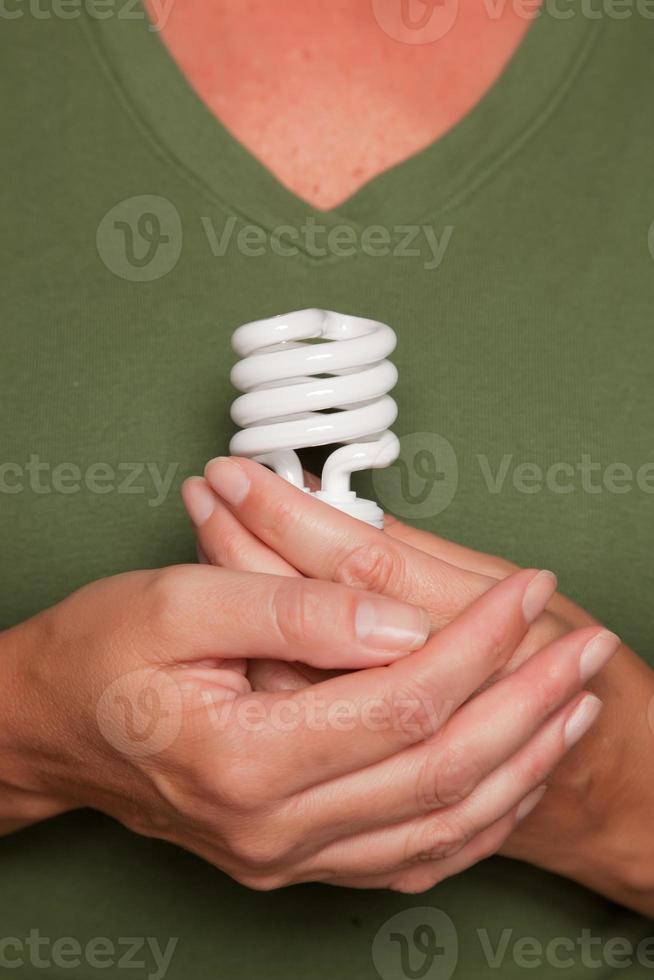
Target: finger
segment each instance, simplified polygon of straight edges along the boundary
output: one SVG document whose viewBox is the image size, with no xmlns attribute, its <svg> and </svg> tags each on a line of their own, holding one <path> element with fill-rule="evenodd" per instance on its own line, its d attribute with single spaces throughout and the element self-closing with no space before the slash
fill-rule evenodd
<svg viewBox="0 0 654 980">
<path fill-rule="evenodd" d="M 389 515 L 385 515 L 384 532 L 391 537 L 433 556 L 465 570 L 499 580 L 516 571 L 518 566 L 502 557 L 479 552 L 420 529 L 409 526 Z M 550 610 L 561 617 L 575 627 L 586 625 L 599 625 L 598 620 L 562 594 L 556 592 L 549 605 Z"/>
<path fill-rule="evenodd" d="M 303 472 L 305 486 L 312 491 L 321 490 L 321 479 L 317 476 L 309 471 L 305 470 Z"/>
<path fill-rule="evenodd" d="M 535 656 L 512 675 L 462 706 L 433 738 L 377 764 L 312 788 L 296 799 L 311 815 L 313 834 L 321 827 L 325 842 L 336 839 L 347 829 L 351 833 L 397 822 L 452 805 L 465 799 L 479 783 L 520 750 L 556 710 L 570 701 L 588 680 L 602 669 L 618 650 L 621 641 L 614 634 L 592 628 L 572 633 Z"/>
<path fill-rule="evenodd" d="M 391 537 L 459 568 L 495 579 L 501 579 L 515 571 L 518 566 L 498 556 L 477 551 L 418 528 L 407 525 L 391 515 L 385 515 L 384 532 Z"/>
<path fill-rule="evenodd" d="M 385 513 L 384 534 L 415 549 L 458 568 L 485 577 L 485 587 L 490 587 L 493 582 L 501 580 L 518 570 L 518 566 L 500 557 L 479 552 L 420 529 L 406 525 L 391 515 Z M 560 622 L 546 610 L 533 626 L 513 657 L 498 675 L 500 677 L 510 673 L 522 663 L 554 638 L 563 634 L 569 629 L 589 625 L 599 625 L 597 620 L 559 593 L 555 593 L 548 604 L 549 609 L 561 618 Z M 435 605 L 426 588 L 420 596 L 421 603 L 430 613 L 435 624 L 440 622 L 439 616 L 443 603 L 438 597 Z M 314 490 L 320 488 L 320 479 L 305 470 L 305 485 Z M 388 594 L 394 594 L 392 590 L 381 589 Z M 491 678 L 490 683 L 498 678 Z M 429 581 L 425 576 L 423 582 Z M 451 612 L 456 613 L 458 607 Z"/>
<path fill-rule="evenodd" d="M 361 889 L 391 889 L 405 893 L 416 893 L 428 890 L 444 880 L 461 872 L 498 852 L 513 831 L 524 810 L 530 812 L 541 800 L 547 787 L 539 787 L 509 813 L 478 835 L 457 854 L 447 859 L 404 864 L 400 867 L 373 875 L 359 875 L 337 871 L 321 871 L 317 861 L 312 870 L 304 869 L 296 871 L 299 881 L 319 880 L 328 884 Z"/>
<path fill-rule="evenodd" d="M 152 626 L 160 634 L 162 655 L 173 662 L 188 659 L 263 657 L 293 662 L 299 660 L 316 667 L 351 669 L 386 664 L 423 646 L 429 632 L 429 620 L 425 611 L 386 597 L 375 596 L 336 584 L 289 577 L 229 571 L 204 565 L 170 567 L 155 575 L 150 593 Z M 175 649 L 170 651 L 170 636 L 176 637 Z"/>
<path fill-rule="evenodd" d="M 298 576 L 298 571 L 257 538 L 240 523 L 210 487 L 205 479 L 198 477 L 191 477 L 184 482 L 181 489 L 181 495 L 187 511 L 196 529 L 199 550 L 207 563 L 231 569 L 281 575 Z"/>
<path fill-rule="evenodd" d="M 536 788 L 508 814 L 487 828 L 478 835 L 457 854 L 450 858 L 431 862 L 420 862 L 393 874 L 393 886 L 404 893 L 420 893 L 434 887 L 441 882 L 462 872 L 497 853 L 523 817 L 523 811 L 530 812 L 541 800 L 546 791 L 546 786 Z"/>
<path fill-rule="evenodd" d="M 182 486 L 182 497 L 188 513 L 195 526 L 198 537 L 197 550 L 200 563 L 238 570 L 292 576 L 300 576 L 296 570 L 244 528 L 215 494 L 203 478 L 191 477 Z M 307 686 L 312 682 L 299 667 L 281 661 L 256 659 L 249 662 L 248 676 L 252 689 L 264 691 L 282 691 L 297 690 Z M 323 673 L 315 679 L 325 679 Z"/>
<path fill-rule="evenodd" d="M 282 661 L 257 659 L 249 662 L 247 675 L 253 690 L 269 692 L 281 692 L 296 691 L 310 686 L 313 682 L 306 673 L 309 669 L 303 665 L 286 663 Z M 321 672 L 320 679 L 324 679 L 324 672 Z"/>
<path fill-rule="evenodd" d="M 358 874 L 377 874 L 422 863 L 450 859 L 459 855 L 475 837 L 508 813 L 535 788 L 539 786 L 560 761 L 574 742 L 594 723 L 601 709 L 601 702 L 594 695 L 585 694 L 554 716 L 513 759 L 489 776 L 461 803 L 421 818 L 359 835 L 330 845 L 317 857 L 307 861 L 306 871 L 319 863 L 337 873 L 342 870 Z"/>
<path fill-rule="evenodd" d="M 498 580 L 517 570 L 518 566 L 498 556 L 476 551 L 427 531 L 405 524 L 391 514 L 384 513 L 384 530 L 386 534 L 415 548 L 460 568 L 487 576 Z M 305 486 L 313 491 L 321 489 L 320 478 L 308 471 L 304 471 Z"/>
<path fill-rule="evenodd" d="M 287 791 L 296 792 L 334 777 L 373 764 L 432 736 L 502 663 L 509 658 L 532 621 L 557 585 L 553 574 L 526 569 L 497 584 L 425 645 L 424 649 L 384 669 L 363 671 L 334 678 L 290 696 L 287 715 L 293 719 L 289 725 L 269 726 L 249 743 L 248 750 L 293 757 L 293 764 L 288 774 Z M 271 705 L 280 696 L 269 695 Z M 262 740 L 257 750 L 257 738 Z"/>
<path fill-rule="evenodd" d="M 205 475 L 210 485 L 238 518 L 255 536 L 304 575 L 314 578 L 333 581 L 411 601 L 428 608 L 436 627 L 443 625 L 493 584 L 493 579 L 460 569 L 386 535 L 381 531 L 346 515 L 293 486 L 253 460 L 220 458 L 207 464 Z"/>
</svg>

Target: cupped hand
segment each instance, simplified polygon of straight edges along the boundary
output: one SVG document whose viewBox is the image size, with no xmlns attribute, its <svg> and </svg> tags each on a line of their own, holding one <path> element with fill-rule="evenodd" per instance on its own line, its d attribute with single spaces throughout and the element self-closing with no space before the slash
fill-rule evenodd
<svg viewBox="0 0 654 980">
<path fill-rule="evenodd" d="M 499 848 L 516 823 L 540 798 L 543 780 L 598 713 L 599 701 L 581 691 L 597 629 L 582 630 L 545 649 L 507 679 L 469 700 L 510 658 L 555 586 L 550 574 L 523 570 L 491 589 L 417 651 L 425 636 L 423 614 L 398 602 L 330 583 L 198 566 L 183 566 L 162 571 L 131 573 L 95 583 L 6 635 L 2 668 L 10 678 L 14 696 L 5 728 L 4 780 L 29 799 L 57 799 L 60 809 L 91 805 L 144 835 L 163 838 L 197 853 L 248 886 L 265 889 L 305 880 L 412 890 L 425 888 Z M 363 668 L 298 691 L 252 692 L 243 674 L 224 665 L 250 656 Z"/>
<path fill-rule="evenodd" d="M 511 562 L 467 548 L 387 517 L 384 533 L 371 529 L 303 494 L 251 461 L 219 459 L 208 464 L 205 480 L 194 478 L 184 488 L 185 501 L 195 523 L 204 560 L 241 568 L 265 567 L 285 575 L 316 575 L 336 581 L 357 582 L 359 586 L 422 603 L 436 625 L 450 621 L 475 598 L 517 569 Z M 654 702 L 654 672 L 624 644 L 589 686 L 607 704 L 600 721 L 575 751 L 567 754 L 551 776 L 545 804 L 503 844 L 501 852 L 536 864 L 572 878 L 623 903 L 651 915 L 654 854 L 650 855 L 646 828 L 651 820 L 652 792 L 641 776 L 651 751 L 651 707 Z M 513 671 L 545 645 L 581 627 L 600 627 L 594 616 L 557 592 L 534 622 L 512 656 L 487 683 L 491 683 Z M 270 690 L 280 683 L 292 688 L 308 684 L 322 675 L 311 668 L 258 662 L 248 666 L 254 684 Z"/>
<path fill-rule="evenodd" d="M 249 460 L 220 459 L 209 462 L 204 479 L 197 477 L 187 480 L 183 488 L 184 501 L 197 529 L 200 560 L 219 566 L 291 576 L 301 575 L 341 583 L 418 604 L 428 611 L 434 629 L 441 629 L 508 572 L 501 560 L 472 552 L 389 519 L 383 533 L 299 491 L 262 466 Z M 569 626 L 547 610 L 536 620 L 508 664 L 504 665 L 497 677 L 506 675 L 543 646 L 568 632 Z M 298 686 L 320 679 L 321 674 L 300 665 L 292 667 L 256 662 L 247 667 L 254 686 L 269 690 L 275 685 Z M 592 625 L 595 621 L 589 617 L 576 625 Z M 555 594 L 553 602 L 565 601 Z"/>
</svg>

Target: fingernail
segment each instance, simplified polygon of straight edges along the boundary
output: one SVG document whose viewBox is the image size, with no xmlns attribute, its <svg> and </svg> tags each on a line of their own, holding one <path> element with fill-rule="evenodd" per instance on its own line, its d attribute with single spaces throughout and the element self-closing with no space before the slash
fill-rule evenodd
<svg viewBox="0 0 654 980">
<path fill-rule="evenodd" d="M 606 630 L 594 636 L 584 647 L 580 657 L 579 665 L 582 684 L 599 672 L 608 662 L 618 650 L 621 642 L 619 637 L 610 631 Z"/>
<path fill-rule="evenodd" d="M 532 623 L 543 611 L 556 590 L 557 586 L 557 578 L 551 571 L 541 570 L 530 582 L 523 596 L 522 605 L 523 616 L 528 624 Z"/>
<path fill-rule="evenodd" d="M 592 694 L 588 694 L 583 698 L 565 724 L 564 732 L 566 748 L 571 748 L 589 729 L 597 718 L 602 708 L 602 702 Z"/>
<path fill-rule="evenodd" d="M 215 496 L 204 480 L 198 478 L 185 482 L 182 493 L 184 503 L 190 518 L 194 525 L 198 528 L 207 521 L 215 509 Z"/>
<path fill-rule="evenodd" d="M 516 821 L 520 822 L 526 818 L 538 804 L 543 797 L 547 789 L 547 785 L 541 785 L 535 789 L 524 798 L 518 807 L 516 814 Z"/>
<path fill-rule="evenodd" d="M 218 457 L 208 463 L 205 469 L 205 476 L 212 487 L 225 501 L 234 506 L 240 504 L 245 498 L 249 490 L 250 482 L 242 468 L 236 463 L 226 457 Z"/>
<path fill-rule="evenodd" d="M 430 625 L 429 617 L 425 609 L 387 600 L 361 599 L 355 614 L 355 630 L 357 637 L 369 646 L 389 650 L 404 650 L 408 652 L 421 648 L 429 637 Z"/>
</svg>

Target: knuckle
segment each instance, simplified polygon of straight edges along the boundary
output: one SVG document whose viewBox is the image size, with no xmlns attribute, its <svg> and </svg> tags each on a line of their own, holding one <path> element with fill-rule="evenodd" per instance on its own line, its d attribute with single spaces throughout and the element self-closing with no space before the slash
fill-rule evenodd
<svg viewBox="0 0 654 980">
<path fill-rule="evenodd" d="M 517 778 L 521 784 L 529 788 L 535 787 L 548 775 L 555 764 L 558 753 L 557 748 L 553 746 L 540 748 L 536 753 L 532 753 L 522 764 L 518 773 Z"/>
<path fill-rule="evenodd" d="M 508 640 L 508 631 L 507 624 L 491 616 L 487 625 L 484 643 L 488 652 L 488 661 L 492 669 L 496 670 L 503 667 L 511 652 Z"/>
<path fill-rule="evenodd" d="M 262 529 L 266 530 L 273 546 L 277 544 L 282 545 L 285 534 L 290 526 L 297 520 L 297 512 L 291 501 L 285 499 L 281 496 L 273 501 L 267 498 L 264 506 L 258 508 L 258 519 L 261 525 Z"/>
<path fill-rule="evenodd" d="M 317 635 L 321 617 L 321 592 L 317 585 L 308 581 L 296 580 L 288 580 L 279 585 L 275 593 L 273 603 L 273 613 L 275 625 L 283 639 L 292 646 L 305 644 L 308 639 Z"/>
<path fill-rule="evenodd" d="M 264 807 L 272 802 L 268 781 L 264 778 L 257 764 L 251 760 L 242 760 L 234 759 L 233 763 L 213 778 L 212 792 L 221 805 L 229 810 L 244 814 L 252 814 L 261 811 Z"/>
<path fill-rule="evenodd" d="M 540 714 L 546 717 L 560 704 L 563 693 L 570 684 L 571 664 L 556 660 L 549 664 L 546 669 L 542 672 L 537 685 L 537 701 L 536 708 Z M 577 685 L 579 675 L 575 664 L 573 670 L 575 687 Z M 529 692 L 525 690 L 522 698 L 525 704 L 529 704 Z"/>
<path fill-rule="evenodd" d="M 201 745 L 193 742 L 184 743 L 174 757 L 168 760 L 169 775 L 157 774 L 157 781 L 161 792 L 181 809 L 185 802 L 192 815 L 199 801 L 214 809 L 244 817 L 250 817 L 274 802 L 269 780 L 265 778 L 258 758 L 247 750 L 242 744 L 241 732 L 236 727 L 221 733 L 220 764 L 216 764 L 214 758 L 209 758 Z"/>
<path fill-rule="evenodd" d="M 239 874 L 235 876 L 236 880 L 245 887 L 255 891 L 264 892 L 270 892 L 284 887 L 291 883 L 287 877 L 280 874 L 255 876 L 257 875 L 245 874 Z"/>
<path fill-rule="evenodd" d="M 467 843 L 469 836 L 465 830 L 451 817 L 445 818 L 440 816 L 436 819 L 430 820 L 428 824 L 419 830 L 409 839 L 408 846 L 407 861 L 414 864 L 431 862 L 443 860 L 456 855 Z"/>
<path fill-rule="evenodd" d="M 191 583 L 192 575 L 188 566 L 172 566 L 158 570 L 152 578 L 149 585 L 149 608 L 151 621 L 160 629 L 167 630 L 175 628 L 183 610 L 187 607 L 191 592 Z"/>
<path fill-rule="evenodd" d="M 405 561 L 397 548 L 372 544 L 359 545 L 349 552 L 337 565 L 334 575 L 335 581 L 348 586 L 378 593 L 398 595 L 402 594 L 402 586 L 405 580 Z"/>
<path fill-rule="evenodd" d="M 258 875 L 273 872 L 286 862 L 290 849 L 282 834 L 274 829 L 271 825 L 271 821 L 258 821 L 252 826 L 238 831 L 230 836 L 228 844 L 232 854 L 245 874 Z"/>
<path fill-rule="evenodd" d="M 222 528 L 219 539 L 205 549 L 213 565 L 223 565 L 228 568 L 238 568 L 247 567 L 247 562 L 249 555 L 248 541 L 240 528 L 233 530 Z"/>
<path fill-rule="evenodd" d="M 422 876 L 418 877 L 410 872 L 401 874 L 391 885 L 391 890 L 403 894 L 412 895 L 422 893 L 429 890 L 437 884 L 439 879 L 433 872 L 428 878 Z"/>
<path fill-rule="evenodd" d="M 269 693 L 290 692 L 300 689 L 309 685 L 307 678 L 292 665 L 284 662 L 270 661 L 261 661 L 249 670 L 249 680 L 255 691 L 264 691 Z"/>
<path fill-rule="evenodd" d="M 476 856 L 476 862 L 480 862 L 494 856 L 500 849 L 502 845 L 510 833 L 512 828 L 509 827 L 504 830 L 500 836 L 497 835 L 487 841 L 480 847 Z"/>
<path fill-rule="evenodd" d="M 169 810 L 185 820 L 195 820 L 201 812 L 212 811 L 222 803 L 219 795 L 221 775 L 208 772 L 206 766 L 186 753 L 179 755 L 170 752 L 164 764 L 160 764 L 157 770 L 149 772 L 149 778 L 165 808 Z"/>
<path fill-rule="evenodd" d="M 429 681 L 417 675 L 403 683 L 399 689 L 392 695 L 390 710 L 392 730 L 404 737 L 409 745 L 426 740 L 433 736 L 440 726 L 438 707 L 434 699 L 434 691 Z"/>
<path fill-rule="evenodd" d="M 424 810 L 431 810 L 453 805 L 467 798 L 480 780 L 479 768 L 473 756 L 460 746 L 449 746 L 436 758 L 427 758 L 423 764 L 417 784 L 417 793 L 418 805 Z"/>
</svg>

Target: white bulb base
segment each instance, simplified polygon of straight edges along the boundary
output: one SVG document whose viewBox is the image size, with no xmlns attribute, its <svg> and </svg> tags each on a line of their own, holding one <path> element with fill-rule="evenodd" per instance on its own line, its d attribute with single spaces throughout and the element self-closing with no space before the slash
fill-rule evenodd
<svg viewBox="0 0 654 980">
<path fill-rule="evenodd" d="M 373 501 L 358 497 L 354 491 L 350 491 L 345 495 L 335 495 L 322 490 L 308 492 L 317 499 L 326 503 L 346 514 L 379 529 L 384 529 L 384 511 Z"/>
</svg>

